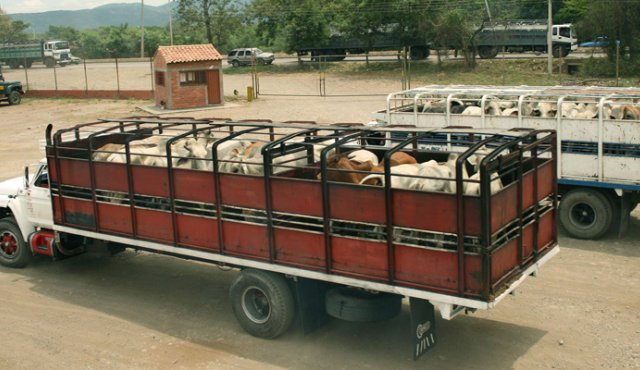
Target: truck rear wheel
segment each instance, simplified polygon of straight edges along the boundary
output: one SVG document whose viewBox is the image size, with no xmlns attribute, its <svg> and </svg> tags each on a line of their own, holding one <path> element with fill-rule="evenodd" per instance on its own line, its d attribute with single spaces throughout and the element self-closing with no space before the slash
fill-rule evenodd
<svg viewBox="0 0 640 370">
<path fill-rule="evenodd" d="M 230 295 L 233 311 L 236 318 L 245 331 L 254 336 L 269 339 L 275 338 L 285 333 L 290 327 L 295 316 L 295 303 L 292 291 L 289 287 L 285 278 L 281 275 L 276 273 L 252 269 L 247 269 L 242 271 L 239 277 L 235 280 L 230 289 Z"/>
<path fill-rule="evenodd" d="M 15 105 L 20 104 L 21 100 L 21 94 L 17 91 L 13 90 L 15 91 L 10 92 L 8 96 L 8 101 L 10 105 Z"/>
<path fill-rule="evenodd" d="M 609 198 L 604 194 L 599 191 L 591 189 L 575 189 L 570 191 L 562 197 L 559 209 L 559 216 L 561 224 L 566 231 L 573 237 L 581 239 L 596 239 L 601 237 L 608 232 L 612 225 L 614 218 L 614 206 Z"/>
<path fill-rule="evenodd" d="M 32 255 L 27 244 L 23 239 L 20 229 L 12 218 L 7 218 L 0 220 L 0 264 L 8 267 L 17 268 L 24 267 L 29 261 Z"/>
<path fill-rule="evenodd" d="M 325 300 L 326 310 L 329 315 L 336 318 L 348 321 L 363 322 L 372 322 L 390 319 L 398 315 L 401 310 L 401 303 L 402 297 L 397 295 L 384 293 L 370 293 L 362 290 L 346 287 L 338 287 L 327 291 Z"/>
<path fill-rule="evenodd" d="M 19 69 L 20 67 L 20 62 L 16 60 L 10 60 L 8 64 L 11 69 Z"/>
<path fill-rule="evenodd" d="M 492 59 L 496 57 L 499 51 L 500 50 L 496 47 L 486 46 L 482 46 L 478 47 L 478 56 L 482 59 Z"/>
<path fill-rule="evenodd" d="M 410 56 L 411 60 L 423 60 L 428 58 L 430 53 L 430 51 L 428 47 L 424 46 L 412 46 L 410 52 Z"/>
</svg>

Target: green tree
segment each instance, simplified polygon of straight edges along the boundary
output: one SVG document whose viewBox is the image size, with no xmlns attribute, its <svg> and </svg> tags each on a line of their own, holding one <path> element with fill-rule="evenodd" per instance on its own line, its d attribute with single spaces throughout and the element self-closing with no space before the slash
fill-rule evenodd
<svg viewBox="0 0 640 370">
<path fill-rule="evenodd" d="M 242 7 L 237 1 L 229 0 L 179 0 L 177 11 L 181 32 L 196 35 L 204 33 L 208 42 L 214 45 L 220 50 L 224 50 L 228 49 L 230 39 L 234 32 L 240 28 L 242 19 Z"/>
<path fill-rule="evenodd" d="M 22 21 L 13 21 L 0 7 L 0 43 L 23 43 L 28 41 L 29 37 L 25 30 L 31 25 Z"/>
</svg>

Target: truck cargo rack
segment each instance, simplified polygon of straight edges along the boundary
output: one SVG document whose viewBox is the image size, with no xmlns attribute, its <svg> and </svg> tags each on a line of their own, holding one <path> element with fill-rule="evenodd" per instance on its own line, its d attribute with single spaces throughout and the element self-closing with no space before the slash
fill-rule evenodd
<svg viewBox="0 0 640 370">
<path fill-rule="evenodd" d="M 219 119 L 164 119 L 152 117 L 136 117 L 114 120 L 103 120 L 60 130 L 47 129 L 46 148 L 56 230 L 180 257 L 241 267 L 251 267 L 301 277 L 430 300 L 447 320 L 467 309 L 490 309 L 558 251 L 556 227 L 556 138 L 554 130 L 499 130 L 459 128 L 423 129 L 412 127 L 369 127 L 350 125 L 319 125 L 307 122 L 278 123 Z M 384 186 L 329 181 L 333 173 L 368 175 L 374 172 L 332 168 L 329 164 L 333 156 L 351 153 L 365 148 L 384 161 Z M 391 155 L 402 151 L 422 162 L 445 162 L 456 152 L 454 180 L 391 173 Z M 391 185 L 402 177 L 423 181 L 440 180 L 455 184 L 455 192 L 408 190 Z M 474 170 L 469 161 L 484 153 L 478 163 L 479 179 L 464 175 Z M 194 156 L 190 150 L 206 141 L 206 156 Z M 243 143 L 236 156 L 218 154 L 239 143 Z M 468 195 L 463 191 L 470 183 L 479 185 L 479 195 Z M 494 182 L 503 184 L 497 192 L 489 191 Z M 160 148 L 157 153 L 143 152 L 148 147 Z"/>
</svg>

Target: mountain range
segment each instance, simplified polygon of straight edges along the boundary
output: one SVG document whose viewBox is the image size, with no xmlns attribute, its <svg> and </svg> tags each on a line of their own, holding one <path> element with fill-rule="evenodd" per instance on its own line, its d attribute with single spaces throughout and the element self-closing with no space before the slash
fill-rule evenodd
<svg viewBox="0 0 640 370">
<path fill-rule="evenodd" d="M 140 4 L 130 3 L 114 3 L 97 7 L 92 9 L 76 10 L 68 10 L 50 11 L 38 13 L 22 13 L 8 14 L 14 20 L 21 20 L 31 25 L 29 32 L 34 31 L 38 33 L 46 32 L 50 25 L 61 26 L 69 26 L 80 30 L 89 29 L 105 26 L 116 26 L 127 23 L 130 26 L 140 26 L 140 14 L 141 8 Z M 164 26 L 169 24 L 169 3 L 161 6 L 156 6 L 144 5 L 144 26 Z"/>
</svg>

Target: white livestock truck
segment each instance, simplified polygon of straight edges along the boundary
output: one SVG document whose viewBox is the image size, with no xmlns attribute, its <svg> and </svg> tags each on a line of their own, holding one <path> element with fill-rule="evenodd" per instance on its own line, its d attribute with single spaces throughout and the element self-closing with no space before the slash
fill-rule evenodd
<svg viewBox="0 0 640 370">
<path fill-rule="evenodd" d="M 558 162 L 557 170 L 560 202 L 558 218 L 561 225 L 572 237 L 588 239 L 597 238 L 613 232 L 623 233 L 628 227 L 630 213 L 638 203 L 640 187 L 640 90 L 627 88 L 578 87 L 478 86 L 438 86 L 434 85 L 388 94 L 386 108 L 373 113 L 373 118 L 380 124 L 391 126 L 398 125 L 414 125 L 418 127 L 460 127 L 490 129 L 553 129 L 557 131 Z"/>
</svg>

